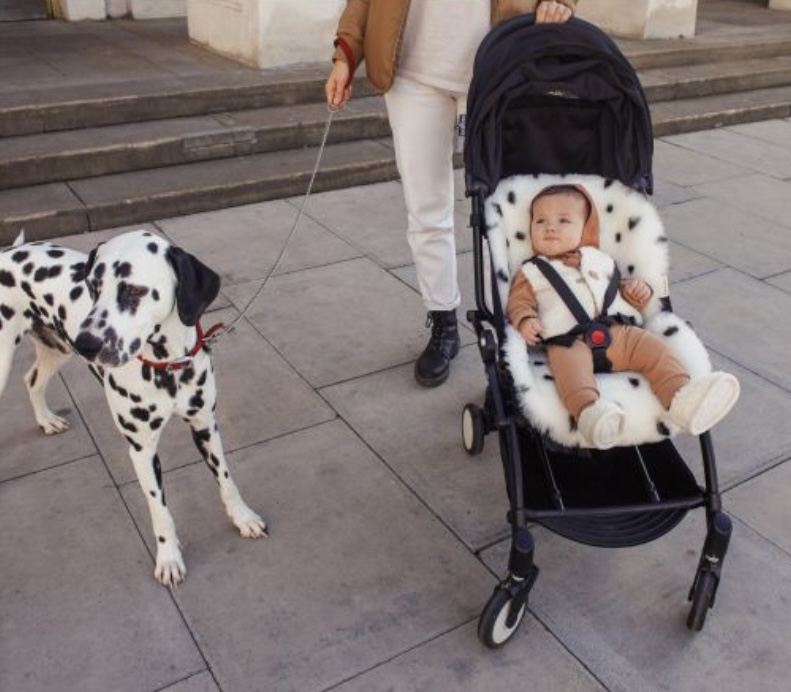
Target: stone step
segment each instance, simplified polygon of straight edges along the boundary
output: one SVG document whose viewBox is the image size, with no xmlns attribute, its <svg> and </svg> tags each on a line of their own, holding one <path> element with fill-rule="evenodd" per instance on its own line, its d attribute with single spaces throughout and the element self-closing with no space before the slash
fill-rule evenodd
<svg viewBox="0 0 791 692">
<path fill-rule="evenodd" d="M 227 112 L 203 116 L 176 118 L 0 139 L 0 189 L 6 189 L 200 161 L 263 153 L 318 145 L 323 135 L 329 112 L 324 104 L 306 104 Z M 334 114 L 328 142 L 335 143 L 352 140 L 386 137 L 390 135 L 382 97 L 355 98 L 345 109 Z"/>
<path fill-rule="evenodd" d="M 0 140 L 0 190 L 200 161 L 270 152 L 316 145 L 322 136 L 328 112 L 324 105 L 314 103 L 218 113 L 206 115 L 5 138 Z M 715 95 L 791 84 L 791 55 L 713 65 L 708 63 L 641 71 L 640 76 L 653 111 L 663 101 Z M 382 97 L 354 98 L 345 109 L 335 115 L 329 141 L 335 143 L 357 139 L 386 137 L 390 134 Z M 685 112 L 685 121 L 695 114 Z M 750 108 L 748 98 L 743 108 Z"/>
<path fill-rule="evenodd" d="M 304 195 L 316 160 L 317 147 L 296 149 L 192 163 L 9 190 L 0 191 L 0 246 L 9 244 L 23 228 L 28 239 L 40 239 L 131 224 L 249 203 Z M 655 135 L 662 136 L 724 125 L 791 116 L 791 85 L 747 92 L 661 102 L 652 106 Z M 397 173 L 393 151 L 388 139 L 363 139 L 328 145 L 316 181 L 315 192 L 396 179 Z"/>
<path fill-rule="evenodd" d="M 215 76 L 179 77 L 82 85 L 76 94 L 73 87 L 43 88 L 29 87 L 0 95 L 0 137 L 6 137 L 180 117 L 202 116 L 213 113 L 321 102 L 327 65 L 307 65 L 294 68 L 260 71 L 241 71 Z M 791 37 L 778 26 L 778 31 L 740 37 L 738 41 L 721 40 L 699 44 L 679 40 L 657 41 L 655 45 L 641 41 L 619 41 L 626 56 L 639 71 L 712 62 L 722 62 L 791 56 Z M 362 76 L 355 80 L 356 97 L 373 95 Z"/>
<path fill-rule="evenodd" d="M 113 227 L 136 224 L 157 219 L 268 200 L 304 195 L 316 162 L 317 148 L 307 148 L 215 160 L 93 178 L 0 191 L 0 246 L 9 245 L 22 229 L 27 239 L 36 240 Z M 397 175 L 393 151 L 388 140 L 361 140 L 326 146 L 313 191 L 336 189 L 394 179 Z"/>
</svg>

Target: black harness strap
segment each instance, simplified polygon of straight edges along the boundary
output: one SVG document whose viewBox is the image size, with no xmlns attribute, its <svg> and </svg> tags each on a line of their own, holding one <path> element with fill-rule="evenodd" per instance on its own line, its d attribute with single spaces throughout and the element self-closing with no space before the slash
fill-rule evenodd
<svg viewBox="0 0 791 692">
<path fill-rule="evenodd" d="M 541 257 L 534 256 L 527 260 L 534 264 L 549 282 L 567 307 L 578 324 L 565 334 L 559 335 L 546 340 L 546 343 L 569 347 L 582 334 L 586 343 L 591 348 L 594 364 L 594 372 L 611 372 L 612 365 L 605 355 L 612 340 L 609 328 L 619 317 L 608 316 L 608 311 L 617 294 L 620 282 L 620 273 L 616 264 L 605 294 L 601 314 L 592 320 L 573 292 L 552 265 Z"/>
</svg>

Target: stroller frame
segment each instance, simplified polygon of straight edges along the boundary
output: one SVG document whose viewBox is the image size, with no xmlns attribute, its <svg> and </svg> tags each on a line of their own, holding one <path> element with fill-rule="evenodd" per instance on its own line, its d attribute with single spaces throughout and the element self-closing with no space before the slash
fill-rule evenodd
<svg viewBox="0 0 791 692">
<path fill-rule="evenodd" d="M 478 638 L 489 648 L 501 647 L 514 635 L 522 620 L 539 571 L 534 559 L 535 541 L 528 524 L 534 522 L 573 541 L 601 547 L 627 547 L 651 542 L 674 528 L 692 508 L 705 508 L 707 531 L 688 599 L 691 603 L 686 626 L 699 632 L 715 599 L 732 529 L 730 517 L 723 511 L 712 439 L 708 432 L 698 436 L 706 486 L 701 488 L 669 439 L 605 451 L 567 449 L 540 433 L 518 409 L 511 375 L 505 364 L 506 322 L 494 270 L 490 278 L 491 309 L 487 303 L 484 244 L 488 240 L 484 205 L 500 180 L 515 174 L 565 174 L 566 160 L 575 174 L 595 174 L 649 194 L 652 190 L 651 156 L 653 143 L 648 106 L 638 78 L 616 45 L 596 27 L 574 17 L 564 25 L 536 25 L 532 14 L 511 19 L 492 30 L 478 49 L 468 101 L 467 141 L 465 145 L 466 193 L 470 198 L 476 308 L 466 314 L 475 332 L 488 386 L 483 406 L 468 402 L 462 412 L 462 443 L 470 456 L 482 452 L 486 434 L 497 432 L 509 503 L 507 518 L 512 532 L 507 572 L 484 607 L 478 622 Z M 558 96 L 572 109 L 568 118 L 554 105 L 535 122 L 555 128 L 556 117 L 568 126 L 578 124 L 572 138 L 541 132 L 552 140 L 542 151 L 542 139 L 531 134 L 531 127 L 514 121 L 541 110 L 542 100 L 558 104 Z M 609 469 L 613 479 L 626 469 L 630 475 L 629 484 L 604 493 L 604 498 L 583 490 L 573 477 L 581 469 Z M 528 155 L 529 164 L 517 163 L 514 146 Z M 591 101 L 585 101 L 589 87 L 601 90 Z M 597 121 L 588 106 L 597 107 L 605 115 Z M 662 298 L 662 310 L 671 311 L 669 298 Z"/>
<path fill-rule="evenodd" d="M 688 599 L 692 603 L 686 625 L 697 632 L 703 628 L 708 610 L 713 607 L 732 528 L 731 520 L 722 508 L 714 450 L 710 432 L 700 434 L 699 439 L 705 482 L 704 489 L 686 482 L 681 497 L 662 499 L 645 461 L 643 446 L 633 448 L 637 468 L 645 484 L 646 501 L 621 505 L 572 507 L 566 505 L 553 468 L 553 461 L 540 432 L 531 427 L 513 405 L 513 389 L 509 374 L 503 364 L 504 319 L 494 286 L 492 292 L 496 310 L 490 310 L 485 299 L 483 207 L 483 193 L 473 193 L 472 201 L 473 254 L 474 258 L 476 309 L 468 312 L 467 317 L 477 336 L 478 348 L 487 379 L 487 389 L 483 408 L 468 402 L 462 413 L 463 444 L 469 455 L 477 455 L 483 450 L 485 435 L 497 431 L 510 506 L 507 516 L 511 529 L 511 544 L 507 573 L 495 588 L 479 619 L 478 636 L 484 645 L 495 649 L 506 643 L 517 630 L 525 613 L 530 592 L 540 571 L 534 560 L 535 542 L 528 524 L 534 522 L 578 542 L 606 547 L 622 547 L 646 543 L 663 535 L 681 521 L 688 510 L 704 506 L 706 514 L 707 532 Z M 525 466 L 536 455 L 549 490 L 552 508 L 532 508 L 526 496 Z M 662 447 L 665 454 L 674 449 L 670 441 L 645 446 Z M 624 539 L 624 525 L 641 524 Z M 675 463 L 685 466 L 676 453 Z M 596 535 L 590 535 L 591 521 Z"/>
</svg>

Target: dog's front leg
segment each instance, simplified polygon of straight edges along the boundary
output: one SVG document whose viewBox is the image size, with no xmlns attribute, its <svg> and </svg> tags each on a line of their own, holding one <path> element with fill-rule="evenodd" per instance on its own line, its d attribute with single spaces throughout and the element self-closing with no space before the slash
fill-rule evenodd
<svg viewBox="0 0 791 692">
<path fill-rule="evenodd" d="M 127 434 L 130 445 L 130 454 L 139 483 L 147 501 L 154 535 L 157 542 L 155 577 L 164 586 L 173 587 L 182 581 L 187 573 L 171 513 L 167 507 L 159 458 L 156 452 L 157 437 L 146 440 L 146 444 L 140 444 Z"/>
<path fill-rule="evenodd" d="M 219 486 L 220 495 L 228 515 L 243 537 L 251 538 L 267 537 L 266 525 L 263 519 L 244 502 L 236 485 L 231 477 L 230 472 L 225 459 L 220 435 L 213 417 L 209 420 L 203 420 L 201 416 L 196 416 L 189 421 L 192 432 L 193 439 L 205 462 L 217 481 Z"/>
</svg>

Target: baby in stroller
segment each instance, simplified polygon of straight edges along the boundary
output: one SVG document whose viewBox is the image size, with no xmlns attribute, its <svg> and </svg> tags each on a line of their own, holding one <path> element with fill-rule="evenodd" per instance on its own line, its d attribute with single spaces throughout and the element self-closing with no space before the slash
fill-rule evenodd
<svg viewBox="0 0 791 692">
<path fill-rule="evenodd" d="M 697 436 L 713 427 L 732 409 L 739 395 L 739 381 L 731 374 L 715 371 L 691 381 L 685 368 L 661 339 L 640 327 L 641 312 L 655 292 L 643 278 L 621 278 L 615 261 L 598 248 L 598 214 L 592 200 L 582 185 L 554 185 L 541 190 L 534 198 L 530 207 L 529 238 L 532 250 L 512 282 L 506 312 L 509 320 L 531 348 L 544 343 L 549 366 L 561 401 L 572 417 L 586 445 L 603 450 L 620 444 L 625 422 L 624 410 L 618 402 L 601 397 L 593 373 L 633 371 L 643 375 L 673 424 Z"/>
</svg>

